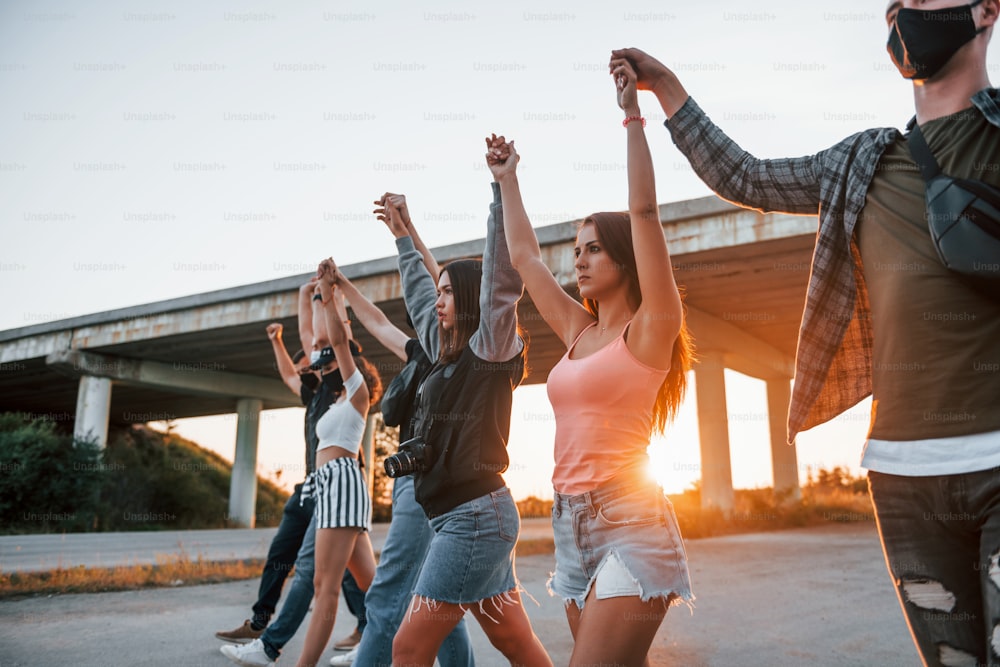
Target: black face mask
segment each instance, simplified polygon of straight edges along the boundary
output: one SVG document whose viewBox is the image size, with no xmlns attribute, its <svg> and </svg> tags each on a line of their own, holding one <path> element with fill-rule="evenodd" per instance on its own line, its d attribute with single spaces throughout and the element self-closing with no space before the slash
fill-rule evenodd
<svg viewBox="0 0 1000 667">
<path fill-rule="evenodd" d="M 931 78 L 942 69 L 960 48 L 984 31 L 985 27 L 977 30 L 971 9 L 983 1 L 977 0 L 971 4 L 934 10 L 920 10 L 908 8 L 899 9 L 890 30 L 887 47 L 890 56 L 904 78 L 920 80 Z"/>
<path fill-rule="evenodd" d="M 300 380 L 303 385 L 315 392 L 320 382 L 319 378 L 311 371 L 307 371 L 307 372 L 300 374 Z"/>
</svg>

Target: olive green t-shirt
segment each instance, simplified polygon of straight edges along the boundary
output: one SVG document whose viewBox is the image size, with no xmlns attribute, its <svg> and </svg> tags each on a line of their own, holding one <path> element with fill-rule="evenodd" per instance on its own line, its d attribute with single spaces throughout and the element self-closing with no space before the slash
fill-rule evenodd
<svg viewBox="0 0 1000 667">
<path fill-rule="evenodd" d="M 1000 430 L 1000 296 L 974 290 L 940 263 L 927 227 L 923 180 L 901 136 L 880 159 L 856 228 L 856 239 L 871 305 L 873 336 L 873 411 L 869 437 L 889 441 L 930 439 Z M 926 123 L 920 127 L 944 174 L 978 180 L 1000 188 L 1000 130 L 990 124 L 974 106 L 966 110 Z"/>
</svg>

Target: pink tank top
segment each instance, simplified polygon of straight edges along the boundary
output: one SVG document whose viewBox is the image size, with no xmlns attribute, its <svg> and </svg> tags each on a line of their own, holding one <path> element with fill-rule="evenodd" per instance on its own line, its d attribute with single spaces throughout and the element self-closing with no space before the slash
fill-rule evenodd
<svg viewBox="0 0 1000 667">
<path fill-rule="evenodd" d="M 651 431 L 653 408 L 659 388 L 668 372 L 650 367 L 637 360 L 627 347 L 625 339 L 626 325 L 621 334 L 601 349 L 581 359 L 571 359 L 570 355 L 581 337 L 590 327 L 585 328 L 550 372 L 547 382 L 547 391 L 556 419 L 553 484 L 558 493 L 575 495 L 592 490 L 615 475 L 618 471 L 637 464 L 645 458 Z"/>
</svg>

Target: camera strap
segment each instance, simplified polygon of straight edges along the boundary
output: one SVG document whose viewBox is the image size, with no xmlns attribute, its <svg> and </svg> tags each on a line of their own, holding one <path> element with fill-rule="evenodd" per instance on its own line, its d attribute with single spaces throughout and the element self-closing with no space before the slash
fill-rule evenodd
<svg viewBox="0 0 1000 667">
<path fill-rule="evenodd" d="M 911 122 L 910 131 L 905 135 L 909 150 L 918 168 L 925 183 L 929 182 L 941 173 L 941 170 L 921 131 L 919 126 L 914 118 Z"/>
<path fill-rule="evenodd" d="M 925 182 L 925 213 L 932 242 L 941 262 L 950 270 L 969 280 L 972 286 L 996 297 L 996 290 L 1000 283 L 1000 190 L 982 181 L 956 178 L 943 173 L 914 117 L 908 125 L 907 146 Z"/>
</svg>

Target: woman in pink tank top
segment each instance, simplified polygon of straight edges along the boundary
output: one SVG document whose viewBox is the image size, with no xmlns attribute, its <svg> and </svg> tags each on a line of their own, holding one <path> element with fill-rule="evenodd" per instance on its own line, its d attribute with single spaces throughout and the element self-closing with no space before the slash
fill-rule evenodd
<svg viewBox="0 0 1000 667">
<path fill-rule="evenodd" d="M 574 250 L 576 276 L 582 304 L 567 295 L 542 260 L 539 246 L 521 199 L 516 172 L 519 157 L 512 142 L 497 136 L 487 139 L 489 164 L 501 191 L 506 235 L 512 261 L 540 313 L 568 350 L 549 375 L 548 390 L 556 416 L 553 524 L 556 547 L 556 569 L 549 583 L 550 592 L 563 598 L 575 643 L 570 665 L 597 664 L 644 665 L 651 644 L 670 604 L 693 601 L 684 551 L 672 507 L 660 488 L 645 472 L 650 434 L 663 431 L 666 421 L 674 416 L 683 396 L 692 350 L 659 216 L 652 164 L 637 99 L 636 73 L 626 60 L 612 60 L 611 67 L 627 135 L 629 213 L 597 213 L 585 218 L 579 229 Z"/>
</svg>

